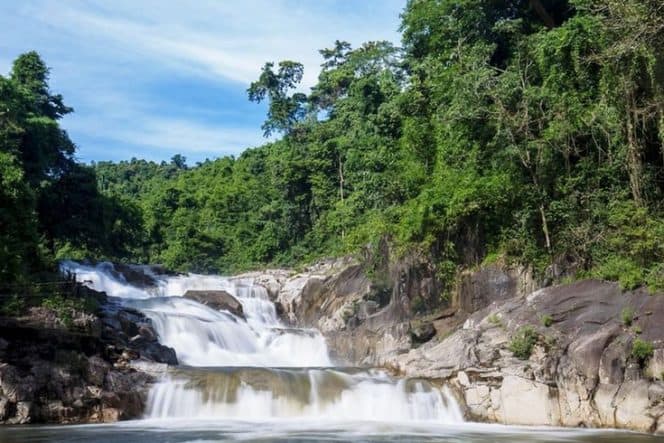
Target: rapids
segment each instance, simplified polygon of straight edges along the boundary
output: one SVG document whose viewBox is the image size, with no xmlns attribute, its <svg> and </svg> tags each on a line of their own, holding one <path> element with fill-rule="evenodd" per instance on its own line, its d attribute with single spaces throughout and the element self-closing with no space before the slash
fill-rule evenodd
<svg viewBox="0 0 664 443">
<path fill-rule="evenodd" d="M 153 386 L 148 397 L 146 419 L 155 420 L 183 419 L 188 420 L 239 420 L 259 423 L 276 420 L 295 420 L 314 423 L 357 422 L 377 423 L 382 422 L 449 424 L 463 423 L 463 415 L 453 396 L 446 389 L 424 380 L 395 378 L 383 370 L 335 367 L 329 356 L 324 338 L 318 330 L 287 328 L 280 320 L 265 288 L 248 279 L 238 279 L 204 275 L 156 275 L 147 267 L 133 266 L 135 270 L 150 276 L 156 284 L 145 287 L 134 286 L 109 263 L 90 266 L 68 261 L 61 264 L 62 270 L 75 275 L 77 279 L 92 288 L 117 298 L 120 303 L 139 310 L 150 318 L 162 344 L 174 348 L 181 366 L 170 370 L 168 375 Z M 226 311 L 217 311 L 183 296 L 187 290 L 224 290 L 236 298 L 242 305 L 246 320 Z"/>
</svg>

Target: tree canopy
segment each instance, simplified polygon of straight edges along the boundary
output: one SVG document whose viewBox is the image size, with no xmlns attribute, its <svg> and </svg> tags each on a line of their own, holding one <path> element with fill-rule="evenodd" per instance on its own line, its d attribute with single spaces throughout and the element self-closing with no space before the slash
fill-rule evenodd
<svg viewBox="0 0 664 443">
<path fill-rule="evenodd" d="M 590 275 L 619 281 L 626 287 L 664 287 L 664 28 L 664 6 L 657 0 L 511 0 L 410 0 L 402 14 L 402 48 L 383 41 L 365 43 L 356 48 L 341 39 L 321 51 L 322 63 L 317 83 L 306 93 L 300 89 L 304 66 L 294 61 L 268 62 L 247 91 L 250 100 L 269 104 L 263 131 L 281 138 L 244 152 L 238 158 L 226 157 L 188 167 L 181 155 L 160 164 L 134 159 L 117 163 L 100 162 L 89 167 L 73 162 L 74 145 L 56 122 L 71 109 L 47 89 L 48 70 L 35 52 L 19 57 L 9 78 L 0 78 L 0 121 L 2 198 L 3 272 L 12 273 L 46 250 L 53 256 L 72 254 L 156 262 L 181 270 L 226 272 L 269 264 L 291 265 L 323 256 L 352 253 L 387 237 L 404 254 L 416 252 L 431 257 L 444 281 L 451 285 L 458 270 L 498 259 L 531 267 L 545 279 Z"/>
</svg>

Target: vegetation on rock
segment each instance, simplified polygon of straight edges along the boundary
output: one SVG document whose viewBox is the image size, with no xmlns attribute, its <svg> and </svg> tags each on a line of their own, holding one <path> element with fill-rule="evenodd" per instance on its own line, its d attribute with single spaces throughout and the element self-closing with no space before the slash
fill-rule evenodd
<svg viewBox="0 0 664 443">
<path fill-rule="evenodd" d="M 654 349 L 653 344 L 647 341 L 638 338 L 633 341 L 631 355 L 634 358 L 642 365 L 649 359 L 654 355 Z"/>
<path fill-rule="evenodd" d="M 519 328 L 509 343 L 509 349 L 514 355 L 516 357 L 523 360 L 527 360 L 530 356 L 534 347 L 538 340 L 539 335 L 532 326 L 525 325 Z"/>
</svg>

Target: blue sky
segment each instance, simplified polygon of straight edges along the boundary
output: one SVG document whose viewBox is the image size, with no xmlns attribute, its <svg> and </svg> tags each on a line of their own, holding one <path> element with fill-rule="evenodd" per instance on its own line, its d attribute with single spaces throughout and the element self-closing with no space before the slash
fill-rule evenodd
<svg viewBox="0 0 664 443">
<path fill-rule="evenodd" d="M 103 1 L 57 0 L 0 0 L 0 74 L 8 73 L 13 59 L 22 52 L 37 50 L 51 68 L 51 90 L 63 95 L 67 104 L 75 108 L 75 113 L 66 117 L 62 123 L 78 147 L 78 157 L 80 161 L 129 159 L 133 157 L 167 161 L 175 153 L 185 154 L 189 163 L 226 155 L 238 155 L 243 149 L 263 143 L 261 126 L 266 107 L 248 102 L 245 91 L 251 81 L 256 79 L 264 62 L 288 59 L 299 61 L 305 64 L 304 90 L 315 83 L 321 61 L 318 49 L 331 46 L 335 39 L 346 40 L 356 46 L 368 40 L 390 40 L 398 44 L 399 15 L 406 0 L 124 0 Z"/>
</svg>

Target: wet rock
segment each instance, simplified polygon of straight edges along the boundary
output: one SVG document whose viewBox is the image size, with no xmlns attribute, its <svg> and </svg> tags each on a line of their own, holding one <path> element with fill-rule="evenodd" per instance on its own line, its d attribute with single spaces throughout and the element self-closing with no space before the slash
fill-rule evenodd
<svg viewBox="0 0 664 443">
<path fill-rule="evenodd" d="M 188 290 L 184 295 L 184 297 L 198 302 L 216 310 L 225 310 L 240 318 L 244 318 L 243 308 L 241 304 L 237 299 L 227 292 L 222 290 Z"/>
<path fill-rule="evenodd" d="M 7 419 L 10 413 L 10 404 L 9 400 L 5 397 L 4 396 L 0 396 L 0 421 L 3 421 Z"/>
<path fill-rule="evenodd" d="M 20 401 L 16 403 L 15 410 L 15 416 L 8 421 L 9 424 L 25 424 L 30 423 L 32 419 L 33 407 L 33 403 L 30 401 Z"/>
<path fill-rule="evenodd" d="M 130 265 L 118 263 L 113 264 L 113 270 L 116 275 L 120 275 L 127 283 L 140 288 L 144 288 L 151 287 L 156 285 L 156 279 L 150 274 L 160 269 L 157 267 L 150 267 Z"/>
<path fill-rule="evenodd" d="M 93 356 L 87 360 L 87 364 L 86 381 L 93 385 L 102 385 L 111 367 L 109 363 L 97 356 Z"/>
<path fill-rule="evenodd" d="M 631 358 L 631 348 L 635 335 L 622 324 L 620 312 L 628 306 L 635 310 L 636 322 L 645 329 L 640 313 L 646 309 L 656 311 L 664 301 L 662 297 L 652 297 L 641 291 L 623 293 L 615 284 L 590 280 L 568 285 L 543 289 L 527 295 L 496 302 L 470 316 L 461 328 L 439 342 L 433 341 L 387 361 L 409 375 L 446 378 L 461 390 L 469 413 L 476 419 L 515 424 L 553 425 L 599 427 L 616 427 L 653 432 L 664 415 L 664 383 L 647 377 L 659 369 L 659 350 L 664 348 L 664 334 L 659 335 L 657 326 L 650 323 L 649 338 L 655 347 L 655 354 L 645 369 Z M 538 338 L 529 359 L 525 360 L 516 359 L 508 348 L 518 329 L 525 325 L 533 328 Z M 548 328 L 540 321 L 544 313 L 556 319 Z"/>
</svg>

